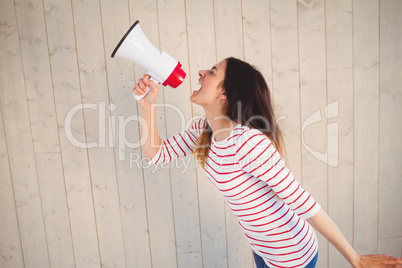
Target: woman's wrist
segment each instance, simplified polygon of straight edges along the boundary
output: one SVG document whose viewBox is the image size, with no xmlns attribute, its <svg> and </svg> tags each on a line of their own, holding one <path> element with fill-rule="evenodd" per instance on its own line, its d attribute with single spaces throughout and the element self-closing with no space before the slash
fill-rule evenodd
<svg viewBox="0 0 402 268">
<path fill-rule="evenodd" d="M 143 116 L 147 116 L 151 115 L 152 111 L 152 106 L 154 105 L 143 105 L 145 106 L 140 106 L 141 108 L 141 115 Z"/>
<path fill-rule="evenodd" d="M 360 255 L 356 253 L 356 257 L 355 255 L 351 261 L 352 266 L 355 268 L 360 268 L 361 266 L 361 257 Z"/>
</svg>

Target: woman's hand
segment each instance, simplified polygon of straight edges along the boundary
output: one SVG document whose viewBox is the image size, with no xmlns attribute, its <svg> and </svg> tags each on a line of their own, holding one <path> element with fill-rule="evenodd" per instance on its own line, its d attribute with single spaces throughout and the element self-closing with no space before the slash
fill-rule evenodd
<svg viewBox="0 0 402 268">
<path fill-rule="evenodd" d="M 402 259 L 385 255 L 361 255 L 357 254 L 343 235 L 341 231 L 332 219 L 328 215 L 323 209 L 320 209 L 315 215 L 307 219 L 308 223 L 319 232 L 334 246 L 338 249 L 338 250 L 353 267 L 360 268 L 367 268 L 398 267 L 402 267 Z"/>
<path fill-rule="evenodd" d="M 402 259 L 400 258 L 390 256 L 386 255 L 360 255 L 359 258 L 358 263 L 353 267 L 362 268 L 389 268 L 393 268 L 402 267 Z"/>
<path fill-rule="evenodd" d="M 143 95 L 147 92 L 148 88 L 146 87 L 150 87 L 151 89 L 147 95 L 141 99 L 137 101 L 141 108 L 147 108 L 149 107 L 156 102 L 157 97 L 159 89 L 157 85 L 151 80 L 149 75 L 145 74 L 138 82 L 133 89 L 133 93 L 136 95 Z"/>
</svg>

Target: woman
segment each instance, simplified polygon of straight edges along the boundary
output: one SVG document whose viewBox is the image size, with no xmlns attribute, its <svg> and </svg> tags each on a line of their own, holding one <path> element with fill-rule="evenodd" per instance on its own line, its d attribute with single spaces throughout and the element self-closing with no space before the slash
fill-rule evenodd
<svg viewBox="0 0 402 268">
<path fill-rule="evenodd" d="M 209 70 L 199 71 L 200 90 L 194 91 L 190 98 L 192 102 L 203 107 L 206 117 L 195 122 L 189 129 L 162 142 L 157 131 L 155 116 L 152 105 L 156 100 L 158 88 L 146 75 L 138 81 L 133 91 L 137 95 L 145 94 L 147 86 L 151 87 L 150 92 L 138 102 L 141 108 L 141 115 L 154 130 L 156 147 L 151 146 L 151 131 L 143 132 L 147 139 L 142 148 L 144 156 L 154 164 L 163 163 L 193 153 L 203 166 L 207 177 L 222 193 L 225 200 L 236 216 L 251 245 L 257 267 L 315 267 L 318 254 L 318 246 L 317 239 L 312 227 L 318 231 L 338 249 L 353 267 L 396 267 L 402 263 L 400 259 L 382 255 L 362 256 L 357 254 L 344 237 L 336 225 L 322 209 L 318 203 L 299 184 L 285 165 L 281 157 L 283 146 L 281 132 L 276 122 L 269 90 L 262 75 L 249 64 L 234 58 L 227 58 L 214 66 Z"/>
</svg>

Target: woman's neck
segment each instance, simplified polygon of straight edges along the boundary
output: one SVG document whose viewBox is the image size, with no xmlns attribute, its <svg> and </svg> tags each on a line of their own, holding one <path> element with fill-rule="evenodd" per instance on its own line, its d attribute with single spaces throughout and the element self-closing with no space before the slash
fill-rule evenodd
<svg viewBox="0 0 402 268">
<path fill-rule="evenodd" d="M 210 126 L 212 131 L 212 135 L 215 141 L 222 141 L 226 139 L 230 134 L 234 128 L 237 124 L 238 123 L 234 121 L 225 115 L 221 114 L 217 114 L 209 113 L 206 112 L 206 116 L 208 121 L 209 126 Z"/>
</svg>

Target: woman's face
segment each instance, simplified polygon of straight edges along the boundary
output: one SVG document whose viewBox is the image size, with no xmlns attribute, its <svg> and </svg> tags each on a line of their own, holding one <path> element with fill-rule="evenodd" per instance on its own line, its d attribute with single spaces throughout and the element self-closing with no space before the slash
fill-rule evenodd
<svg viewBox="0 0 402 268">
<path fill-rule="evenodd" d="M 201 86 L 199 90 L 194 91 L 191 97 L 190 96 L 190 101 L 196 104 L 203 106 L 204 108 L 209 107 L 219 107 L 220 100 L 225 99 L 223 87 L 223 82 L 225 77 L 226 61 L 224 60 L 214 65 L 210 70 L 203 70 L 199 71 L 199 83 Z"/>
</svg>

